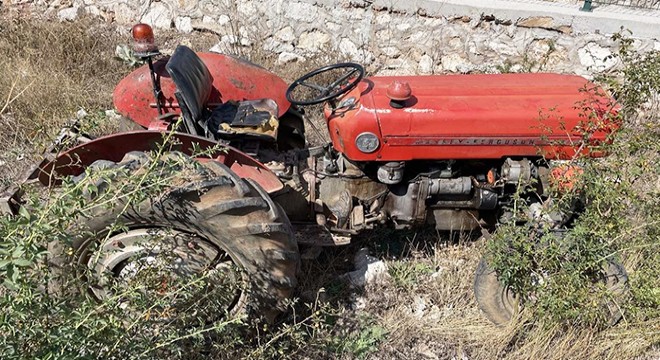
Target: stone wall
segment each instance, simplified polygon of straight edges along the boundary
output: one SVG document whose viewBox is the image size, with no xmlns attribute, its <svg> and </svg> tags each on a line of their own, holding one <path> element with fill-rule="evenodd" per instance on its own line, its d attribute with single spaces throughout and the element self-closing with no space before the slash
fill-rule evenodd
<svg viewBox="0 0 660 360">
<path fill-rule="evenodd" d="M 284 63 L 302 61 L 330 51 L 335 52 L 342 58 L 368 65 L 372 71 L 382 74 L 417 74 L 522 71 L 546 71 L 587 75 L 616 66 L 616 59 L 609 57 L 617 48 L 609 35 L 575 31 L 571 24 L 558 23 L 551 17 L 541 16 L 518 19 L 501 19 L 484 14 L 477 16 L 426 11 L 422 8 L 402 10 L 381 1 L 331 0 L 159 0 L 38 0 L 31 3 L 46 6 L 62 20 L 73 20 L 84 12 L 126 25 L 141 21 L 151 24 L 157 28 L 175 28 L 182 32 L 209 31 L 218 34 L 220 41 L 213 49 L 219 51 L 239 47 L 245 51 L 256 48 L 277 54 L 279 61 Z M 660 42 L 653 39 L 638 39 L 634 45 L 641 51 L 660 49 Z"/>
</svg>

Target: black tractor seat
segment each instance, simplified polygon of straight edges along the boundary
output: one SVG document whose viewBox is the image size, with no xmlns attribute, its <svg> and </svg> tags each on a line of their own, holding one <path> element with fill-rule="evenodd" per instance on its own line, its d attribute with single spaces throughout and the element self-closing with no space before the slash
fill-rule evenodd
<svg viewBox="0 0 660 360">
<path fill-rule="evenodd" d="M 198 55 L 188 47 L 180 45 L 176 49 L 167 64 L 166 69 L 176 86 L 175 96 L 179 104 L 184 126 L 189 133 L 216 139 L 220 138 L 230 140 L 248 137 L 254 139 L 273 141 L 277 138 L 278 118 L 278 107 L 275 101 L 271 99 L 262 99 L 239 101 L 228 101 L 212 110 L 208 109 L 207 105 L 213 86 L 213 79 L 207 67 Z"/>
</svg>

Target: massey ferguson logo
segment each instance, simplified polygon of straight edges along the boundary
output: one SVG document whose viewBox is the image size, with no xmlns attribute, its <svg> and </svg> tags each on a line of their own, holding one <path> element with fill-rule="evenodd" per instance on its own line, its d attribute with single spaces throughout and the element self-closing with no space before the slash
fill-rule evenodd
<svg viewBox="0 0 660 360">
<path fill-rule="evenodd" d="M 438 138 L 434 139 L 416 139 L 411 145 L 509 145 L 528 146 L 539 145 L 544 142 L 539 139 L 521 139 L 499 138 Z"/>
<path fill-rule="evenodd" d="M 399 137 L 390 137 L 387 142 L 392 146 L 481 146 L 493 145 L 510 146 L 528 146 L 557 145 L 564 145 L 567 143 L 566 139 L 550 139 L 523 137 L 514 138 L 510 137 L 471 137 L 467 138 L 445 137 L 425 137 L 421 138 Z"/>
</svg>

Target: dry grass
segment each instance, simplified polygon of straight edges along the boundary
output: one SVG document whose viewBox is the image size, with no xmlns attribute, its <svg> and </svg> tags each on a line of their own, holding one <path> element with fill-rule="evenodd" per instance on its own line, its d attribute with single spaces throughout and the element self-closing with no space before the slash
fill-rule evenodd
<svg viewBox="0 0 660 360">
<path fill-rule="evenodd" d="M 21 172 L 39 156 L 40 152 L 62 125 L 75 116 L 76 110 L 83 109 L 92 112 L 111 107 L 111 86 L 127 71 L 120 62 L 113 59 L 114 45 L 118 37 L 111 27 L 96 24 L 90 21 L 74 24 L 29 20 L 0 14 L 0 119 L 4 130 L 0 136 L 0 146 L 6 150 L 0 155 L 2 183 L 6 183 L 17 178 Z"/>
<path fill-rule="evenodd" d="M 322 288 L 329 294 L 328 303 L 347 321 L 367 315 L 388 331 L 387 337 L 369 357 L 377 359 L 651 359 L 660 357 L 657 349 L 660 339 L 658 319 L 650 319 L 644 323 L 631 325 L 623 324 L 605 331 L 536 327 L 530 329 L 522 322 L 506 327 L 495 327 L 480 314 L 472 294 L 473 274 L 482 250 L 481 244 L 472 242 L 450 243 L 434 234 L 367 234 L 355 244 L 342 249 L 326 249 L 318 260 L 304 262 L 299 293 L 304 299 Z M 0 14 L 0 121 L 3 127 L 0 144 L 4 150 L 0 155 L 0 186 L 16 179 L 19 173 L 38 158 L 40 151 L 63 124 L 81 107 L 91 113 L 111 108 L 111 94 L 114 84 L 131 69 L 114 58 L 114 45 L 125 41 L 125 33 L 109 25 L 84 20 L 75 24 L 22 19 Z M 339 275 L 351 270 L 353 253 L 366 244 L 390 265 L 404 270 L 412 266 L 414 275 L 399 282 L 390 281 L 362 292 L 349 289 L 338 279 Z M 294 66 L 277 64 L 273 55 L 261 50 L 250 55 L 251 60 L 273 70 L 288 81 L 326 62 L 322 57 Z M 159 33 L 162 48 L 171 50 L 180 41 L 197 49 L 204 49 L 219 40 L 216 34 L 198 34 L 185 38 L 173 33 Z M 365 307 L 355 310 L 351 297 L 363 296 Z M 416 305 L 424 302 L 424 309 L 416 313 Z"/>
<path fill-rule="evenodd" d="M 597 359 L 657 359 L 660 340 L 660 323 L 658 319 L 651 319 L 633 324 L 621 323 L 615 327 L 602 331 L 594 329 L 578 329 L 555 325 L 545 325 L 531 320 L 524 312 L 518 322 L 502 327 L 495 326 L 483 317 L 477 306 L 472 293 L 473 275 L 483 249 L 481 242 L 447 243 L 446 239 L 426 233 L 404 237 L 389 237 L 388 247 L 407 248 L 394 256 L 390 253 L 381 253 L 380 257 L 386 261 L 390 268 L 404 266 L 433 270 L 420 272 L 412 286 L 404 286 L 391 279 L 383 284 L 367 288 L 362 295 L 366 304 L 363 310 L 351 310 L 344 314 L 348 317 L 357 317 L 359 312 L 377 318 L 377 323 L 388 330 L 388 337 L 370 358 L 377 359 Z M 370 245 L 376 249 L 383 246 L 383 242 L 375 242 L 369 238 Z"/>
<path fill-rule="evenodd" d="M 27 18 L 0 12 L 0 121 L 3 131 L 0 135 L 0 148 L 4 149 L 0 155 L 0 187 L 17 180 L 28 167 L 38 161 L 42 152 L 68 120 L 74 118 L 77 111 L 83 109 L 91 115 L 90 120 L 96 122 L 97 132 L 106 133 L 117 130 L 117 124 L 104 123 L 105 119 L 97 114 L 113 107 L 111 98 L 114 85 L 133 69 L 115 58 L 115 45 L 128 42 L 128 28 L 121 28 L 91 19 L 82 19 L 75 23 L 59 22 L 55 20 Z M 159 33 L 159 42 L 165 52 L 170 51 L 181 41 L 196 49 L 206 49 L 218 39 L 210 34 L 184 39 L 172 31 Z"/>
</svg>

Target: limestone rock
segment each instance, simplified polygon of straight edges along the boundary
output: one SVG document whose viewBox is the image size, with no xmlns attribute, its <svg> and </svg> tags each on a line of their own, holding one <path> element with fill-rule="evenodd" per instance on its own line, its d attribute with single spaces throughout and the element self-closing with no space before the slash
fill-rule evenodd
<svg viewBox="0 0 660 360">
<path fill-rule="evenodd" d="M 237 36 L 233 35 L 229 34 L 231 35 L 223 35 L 221 38 L 220 42 L 233 45 L 233 44 L 237 44 L 239 41 Z"/>
<path fill-rule="evenodd" d="M 383 54 L 389 58 L 396 58 L 401 55 L 401 52 L 399 48 L 394 46 L 389 46 L 385 47 L 380 49 L 380 50 Z"/>
<path fill-rule="evenodd" d="M 285 42 L 292 42 L 296 38 L 292 27 L 290 26 L 286 26 L 280 30 L 275 33 L 275 37 Z"/>
<path fill-rule="evenodd" d="M 282 52 L 278 57 L 278 63 L 283 64 L 285 64 L 295 62 L 301 62 L 306 60 L 305 58 L 297 54 L 289 52 Z"/>
<path fill-rule="evenodd" d="M 209 52 L 224 53 L 231 52 L 232 49 L 235 49 L 238 44 L 240 44 L 240 40 L 237 36 L 233 35 L 222 35 L 219 42 L 210 48 Z"/>
<path fill-rule="evenodd" d="M 88 116 L 88 112 L 81 108 L 76 113 L 76 118 L 80 120 Z"/>
<path fill-rule="evenodd" d="M 396 29 L 399 31 L 403 32 L 411 28 L 413 26 L 409 23 L 405 22 L 406 23 L 401 23 L 397 25 L 396 24 Z"/>
<path fill-rule="evenodd" d="M 218 17 L 217 24 L 221 26 L 226 25 L 230 22 L 230 17 L 224 14 Z"/>
<path fill-rule="evenodd" d="M 421 58 L 419 62 L 419 73 L 422 74 L 426 75 L 434 73 L 433 72 L 433 64 L 434 66 L 433 60 L 430 55 L 424 54 Z"/>
<path fill-rule="evenodd" d="M 325 33 L 318 31 L 315 31 L 307 33 L 302 33 L 298 41 L 297 47 L 302 50 L 312 52 L 316 52 L 322 49 L 329 43 L 331 39 L 329 35 Z"/>
<path fill-rule="evenodd" d="M 441 60 L 442 68 L 446 71 L 457 73 L 466 73 L 470 71 L 471 67 L 471 63 L 466 59 L 455 53 L 451 53 L 442 57 Z"/>
<path fill-rule="evenodd" d="M 342 38 L 338 45 L 338 50 L 350 60 L 364 64 L 369 64 L 373 62 L 374 58 L 372 53 L 365 49 L 360 48 L 351 40 L 347 38 Z"/>
<path fill-rule="evenodd" d="M 176 29 L 184 33 L 190 33 L 193 31 L 192 20 L 190 17 L 177 17 L 175 20 L 175 25 Z"/>
<path fill-rule="evenodd" d="M 325 25 L 329 33 L 336 34 L 340 32 L 342 28 L 342 26 L 336 23 L 332 22 L 326 22 L 326 24 Z"/>
<path fill-rule="evenodd" d="M 517 21 L 516 25 L 520 27 L 531 28 L 552 28 L 554 25 L 554 18 L 547 16 L 534 16 L 536 17 L 531 17 L 523 19 Z"/>
<path fill-rule="evenodd" d="M 257 9 L 253 2 L 250 1 L 246 2 L 238 1 L 237 4 L 237 10 L 239 15 L 241 16 L 245 19 L 251 19 L 255 18 L 258 14 L 257 13 Z"/>
<path fill-rule="evenodd" d="M 312 23 L 317 21 L 319 17 L 319 7 L 312 4 L 307 3 L 291 2 L 287 2 L 285 10 L 285 16 L 294 20 L 308 23 Z"/>
<path fill-rule="evenodd" d="M 104 14 L 97 6 L 93 5 L 89 5 L 84 8 L 84 12 L 90 15 L 100 17 L 104 15 Z"/>
<path fill-rule="evenodd" d="M 161 3 L 154 3 L 148 12 L 142 17 L 141 21 L 150 25 L 156 28 L 164 29 L 168 29 L 172 27 L 172 13 L 166 6 Z"/>
<path fill-rule="evenodd" d="M 350 58 L 354 59 L 358 57 L 358 51 L 359 51 L 356 45 L 351 40 L 347 38 L 343 38 L 339 43 L 339 51 Z"/>
<path fill-rule="evenodd" d="M 368 249 L 364 248 L 357 252 L 354 258 L 354 262 L 356 270 L 348 273 L 345 276 L 353 287 L 363 287 L 368 284 L 372 284 L 383 281 L 389 277 L 386 264 L 382 261 L 370 255 Z"/>
<path fill-rule="evenodd" d="M 193 18 L 198 18 L 205 14 L 210 12 L 206 11 L 206 12 L 201 8 L 206 4 L 200 4 L 200 0 L 158 0 L 163 3 L 170 9 L 176 9 L 176 15 L 183 16 L 187 16 Z M 94 0 L 92 1 L 101 2 L 98 0 Z M 157 1 L 151 1 L 155 3 Z M 113 1 L 118 1 L 116 0 L 110 0 Z"/>
<path fill-rule="evenodd" d="M 77 19 L 82 13 L 83 9 L 79 7 L 71 7 L 64 9 L 60 10 L 57 14 L 60 21 L 73 21 Z"/>
<path fill-rule="evenodd" d="M 119 3 L 112 7 L 112 11 L 114 12 L 116 22 L 123 24 L 127 24 L 134 23 L 137 17 L 136 10 L 124 3 Z"/>
<path fill-rule="evenodd" d="M 224 54 L 228 52 L 227 50 L 230 49 L 226 44 L 222 43 L 219 42 L 211 47 L 209 50 L 209 52 Z"/>
<path fill-rule="evenodd" d="M 564 34 L 572 34 L 573 30 L 571 26 L 569 25 L 562 25 L 558 26 L 554 29 Z"/>
<path fill-rule="evenodd" d="M 493 52 L 497 54 L 502 55 L 509 57 L 518 55 L 522 52 L 517 49 L 514 46 L 510 41 L 506 41 L 496 38 L 488 43 L 488 48 L 492 49 Z"/>
<path fill-rule="evenodd" d="M 615 57 L 612 56 L 612 51 L 594 42 L 590 42 L 578 50 L 578 54 L 579 60 L 582 65 L 595 71 L 601 71 L 609 69 L 616 65 L 617 61 Z"/>
<path fill-rule="evenodd" d="M 294 46 L 289 43 L 283 43 L 277 40 L 272 37 L 268 37 L 264 42 L 262 48 L 267 51 L 275 53 L 290 52 L 294 52 Z"/>
<path fill-rule="evenodd" d="M 562 24 L 557 24 L 554 18 L 547 16 L 536 16 L 519 20 L 516 22 L 516 26 L 526 28 L 539 28 L 558 31 L 567 34 L 572 34 L 572 28 L 570 25 Z"/>
<path fill-rule="evenodd" d="M 421 319 L 425 314 L 425 310 L 427 309 L 427 305 L 425 299 L 419 295 L 414 297 L 412 308 L 413 315 L 419 319 Z"/>
<path fill-rule="evenodd" d="M 375 20 L 377 25 L 388 25 L 392 20 L 392 18 L 390 14 L 386 12 L 382 12 L 377 14 Z"/>
</svg>

